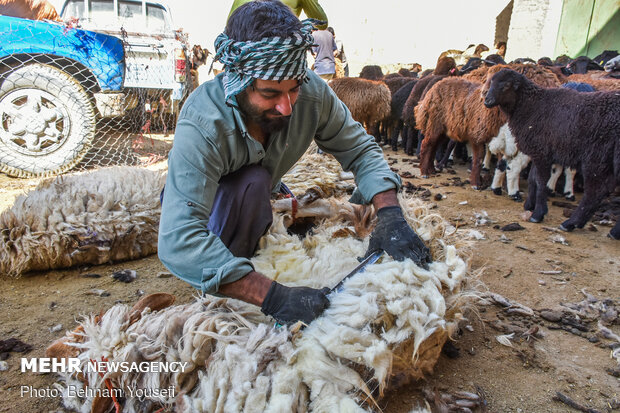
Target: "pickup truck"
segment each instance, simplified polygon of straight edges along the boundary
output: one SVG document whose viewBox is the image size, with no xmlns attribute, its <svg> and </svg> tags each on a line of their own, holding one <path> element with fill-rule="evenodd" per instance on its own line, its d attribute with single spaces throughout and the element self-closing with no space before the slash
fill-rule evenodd
<svg viewBox="0 0 620 413">
<path fill-rule="evenodd" d="M 80 162 L 93 145 L 93 140 L 115 127 L 132 123 L 119 120 L 133 120 L 133 127 L 143 125 L 146 113 L 151 117 L 155 114 L 169 123 L 174 123 L 183 100 L 190 91 L 189 65 L 186 57 L 187 45 L 180 33 L 174 30 L 169 8 L 161 2 L 133 0 L 66 0 L 60 15 L 65 22 L 36 21 L 0 15 L 0 171 L 12 176 L 25 177 L 50 176 L 69 170 Z"/>
</svg>

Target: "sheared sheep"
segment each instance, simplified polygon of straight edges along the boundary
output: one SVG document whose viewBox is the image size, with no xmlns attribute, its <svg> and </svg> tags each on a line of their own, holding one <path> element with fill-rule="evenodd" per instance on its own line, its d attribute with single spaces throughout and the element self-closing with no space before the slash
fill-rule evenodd
<svg viewBox="0 0 620 413">
<path fill-rule="evenodd" d="M 165 173 L 133 167 L 113 167 L 87 173 L 61 176 L 44 181 L 28 194 L 19 197 L 11 208 L 0 214 L 0 274 L 18 276 L 26 272 L 63 268 L 86 264 L 99 264 L 129 260 L 147 256 L 156 253 L 160 209 L 159 196 L 164 184 Z"/>
<path fill-rule="evenodd" d="M 116 167 L 103 169 L 93 172 L 67 175 L 43 181 L 38 187 L 17 199 L 12 207 L 0 214 L 0 275 L 18 276 L 26 272 L 70 267 L 80 265 L 94 265 L 140 258 L 156 253 L 160 209 L 159 196 L 165 180 L 165 173 L 135 167 Z M 295 194 L 303 194 L 316 187 L 327 196 L 342 196 L 353 191 L 352 175 L 345 174 L 336 160 L 330 155 L 317 155 L 314 143 L 296 165 L 282 179 Z M 359 211 L 342 211 L 349 219 Z M 303 216 L 306 205 L 299 205 L 298 216 Z M 307 206 L 316 210 L 319 204 Z"/>
<path fill-rule="evenodd" d="M 262 314 L 257 307 L 230 299 L 202 298 L 193 303 L 171 306 L 172 298 L 162 295 L 144 298 L 131 309 L 123 304 L 116 305 L 100 316 L 85 318 L 78 329 L 84 332 L 71 333 L 48 349 L 48 357 L 63 358 L 74 348 L 83 368 L 92 360 L 106 360 L 110 362 L 187 362 L 182 372 L 122 372 L 102 377 L 92 371 L 79 378 L 64 374 L 65 387 L 100 389 L 107 385 L 125 392 L 124 410 L 136 411 L 147 406 L 184 412 L 221 411 L 369 411 L 377 409 L 377 399 L 383 395 L 393 375 L 421 379 L 431 371 L 447 338 L 455 329 L 470 295 L 466 293 L 467 265 L 451 242 L 460 240 L 446 233 L 448 223 L 417 200 L 403 197 L 402 202 L 407 219 L 431 246 L 435 259 L 428 271 L 416 266 L 410 261 L 396 262 L 388 258 L 347 281 L 342 291 L 330 295 L 331 304 L 324 314 L 302 331 L 299 326 L 274 328 L 272 320 Z M 356 257 L 364 253 L 367 241 L 338 235 L 346 226 L 329 221 L 323 223 L 304 239 L 290 235 L 277 222 L 261 241 L 259 253 L 252 260 L 258 270 L 288 285 L 333 286 L 358 263 Z M 113 400 L 64 392 L 65 406 L 76 409 L 104 411 L 112 406 Z M 149 395 L 141 399 L 130 395 L 130 388 L 165 389 L 175 385 L 177 397 Z"/>
<path fill-rule="evenodd" d="M 580 168 L 584 181 L 584 195 L 578 207 L 568 220 L 561 224 L 560 229 L 567 231 L 583 227 L 590 218 L 602 200 L 620 181 L 620 94 L 609 92 L 581 93 L 573 90 L 561 88 L 544 89 L 536 85 L 524 76 L 509 69 L 503 69 L 492 77 L 485 86 L 485 106 L 492 108 L 498 106 L 507 117 L 510 128 L 515 137 L 520 150 L 531 157 L 533 165 L 528 186 L 528 198 L 523 207 L 532 213 L 529 221 L 536 222 L 542 221 L 547 211 L 547 194 L 546 187 L 552 164 L 557 163 L 565 167 Z M 610 232 L 611 238 L 620 239 L 620 221 Z"/>
<path fill-rule="evenodd" d="M 364 126 L 369 134 L 374 136 L 378 141 L 378 125 L 390 115 L 390 110 L 391 96 L 390 91 L 386 84 L 381 81 L 375 81 L 358 78 L 351 77 L 347 78 L 340 78 L 329 81 L 329 85 L 338 97 L 348 108 L 353 118 Z"/>
</svg>

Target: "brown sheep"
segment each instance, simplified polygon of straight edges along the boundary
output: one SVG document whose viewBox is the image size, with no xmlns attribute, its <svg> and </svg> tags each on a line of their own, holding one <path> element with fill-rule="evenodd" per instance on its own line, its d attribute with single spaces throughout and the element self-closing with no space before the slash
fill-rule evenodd
<svg viewBox="0 0 620 413">
<path fill-rule="evenodd" d="M 48 20 L 61 21 L 61 20 L 54 6 L 46 0 L 0 0 L 0 14 L 8 16 L 23 18 L 33 20 Z"/>
<path fill-rule="evenodd" d="M 523 64 L 514 64 L 502 65 L 500 64 L 495 66 L 478 68 L 463 76 L 463 78 L 469 81 L 483 84 L 488 80 L 486 79 L 504 68 L 509 68 L 523 74 L 540 86 L 548 88 L 553 87 L 560 87 L 563 82 L 558 77 L 556 73 L 555 73 L 547 67 L 539 65 Z"/>
<path fill-rule="evenodd" d="M 585 74 L 575 74 L 568 76 L 566 82 L 576 82 L 587 83 L 594 87 L 595 90 L 600 91 L 620 91 L 620 80 L 612 78 L 598 77 L 601 73 L 600 71 L 594 76 L 589 73 Z"/>
<path fill-rule="evenodd" d="M 506 121 L 505 116 L 498 111 L 485 108 L 479 95 L 481 85 L 489 78 L 502 69 L 508 67 L 524 75 L 539 85 L 546 88 L 560 87 L 561 83 L 553 73 L 542 66 L 522 64 L 513 64 L 509 65 L 496 65 L 491 67 L 477 69 L 465 76 L 459 82 L 455 79 L 446 79 L 438 83 L 427 91 L 426 95 L 416 108 L 415 113 L 416 125 L 425 138 L 422 144 L 420 156 L 420 167 L 423 177 L 435 172 L 433 164 L 437 148 L 441 142 L 447 138 L 460 142 L 470 142 L 473 154 L 470 182 L 474 188 L 480 188 L 480 171 L 482 159 L 484 155 L 484 145 L 489 143 L 492 138 L 498 135 L 499 129 Z"/>
<path fill-rule="evenodd" d="M 406 151 L 408 155 L 413 155 L 413 141 L 417 134 L 415 131 L 415 122 L 414 109 L 418 103 L 424 96 L 426 92 L 436 83 L 450 74 L 456 74 L 456 65 L 454 59 L 450 57 L 440 57 L 434 70 L 432 75 L 428 76 L 424 76 L 416 83 L 404 105 L 402 113 L 402 120 L 406 130 L 405 135 L 407 136 Z"/>
<path fill-rule="evenodd" d="M 378 132 L 378 124 L 390 115 L 391 107 L 391 94 L 389 89 L 386 84 L 381 81 L 375 81 L 352 77 L 330 80 L 329 85 L 338 97 L 348 108 L 353 118 L 364 126 L 369 134 L 373 135 L 377 140 Z"/>
<path fill-rule="evenodd" d="M 449 138 L 459 142 L 471 142 L 473 157 L 470 178 L 470 182 L 475 189 L 481 189 L 480 172 L 485 152 L 485 144 L 498 134 L 500 128 L 506 121 L 505 116 L 501 114 L 499 110 L 489 110 L 483 104 L 480 92 L 482 85 L 459 78 L 446 78 L 434 85 L 415 109 L 416 126 L 425 137 L 422 143 L 420 155 L 420 169 L 424 178 L 435 172 L 433 164 L 437 148 L 440 142 Z"/>
<path fill-rule="evenodd" d="M 367 65 L 362 68 L 362 69 L 359 75 L 359 77 L 364 79 L 371 80 L 379 80 L 383 79 L 384 75 L 382 70 L 380 66 L 376 65 Z"/>
</svg>

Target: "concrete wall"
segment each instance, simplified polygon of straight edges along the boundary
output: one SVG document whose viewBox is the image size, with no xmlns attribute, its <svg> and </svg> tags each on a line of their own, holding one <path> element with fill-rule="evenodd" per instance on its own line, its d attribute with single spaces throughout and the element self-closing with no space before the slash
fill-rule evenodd
<svg viewBox="0 0 620 413">
<path fill-rule="evenodd" d="M 535 60 L 543 56 L 553 57 L 562 8 L 562 0 L 514 0 L 508 36 L 506 59 L 509 61 L 519 57 L 529 57 Z"/>
</svg>

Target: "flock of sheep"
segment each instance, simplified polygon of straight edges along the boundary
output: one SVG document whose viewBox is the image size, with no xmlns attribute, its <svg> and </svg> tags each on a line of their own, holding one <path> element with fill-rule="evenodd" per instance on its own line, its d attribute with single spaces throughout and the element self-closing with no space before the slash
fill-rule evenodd
<svg viewBox="0 0 620 413">
<path fill-rule="evenodd" d="M 507 177 L 508 196 L 517 201 L 523 201 L 519 192 L 519 174 L 532 161 L 528 177 L 528 193 L 524 206 L 531 222 L 541 222 L 547 212 L 547 197 L 554 190 L 559 177 L 564 172 L 566 177 L 563 193 L 568 199 L 574 200 L 572 185 L 576 173 L 581 173 L 584 185 L 584 194 L 576 210 L 559 228 L 565 231 L 582 228 L 593 215 L 602 201 L 620 185 L 620 57 L 617 52 L 606 51 L 593 59 L 582 56 L 573 60 L 541 58 L 536 62 L 530 59 L 518 59 L 506 65 L 500 55 L 490 55 L 484 59 L 473 56 L 465 65 L 457 66 L 453 57 L 442 54 L 433 70 L 418 73 L 405 69 L 384 76 L 379 66 L 365 66 L 358 78 L 341 78 L 330 81 L 333 91 L 347 106 L 355 119 L 364 125 L 380 144 L 390 145 L 395 152 L 401 146 L 408 155 L 419 155 L 421 175 L 424 179 L 444 167 L 457 143 L 467 144 L 472 157 L 470 181 L 474 189 L 482 189 L 480 173 L 483 166 L 489 168 L 493 154 L 498 158 L 491 188 L 495 194 L 501 195 L 503 178 Z M 620 220 L 609 233 L 610 238 L 620 239 Z"/>
</svg>

